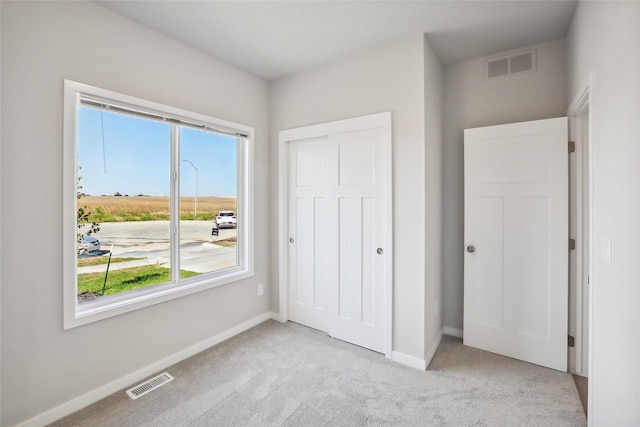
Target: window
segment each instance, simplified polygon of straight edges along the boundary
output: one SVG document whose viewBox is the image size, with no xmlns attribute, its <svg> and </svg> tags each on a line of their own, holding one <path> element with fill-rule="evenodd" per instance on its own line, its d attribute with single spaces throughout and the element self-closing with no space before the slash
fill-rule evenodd
<svg viewBox="0 0 640 427">
<path fill-rule="evenodd" d="M 64 237 L 63 241 L 65 329 L 80 325 L 248 277 L 253 275 L 251 241 L 252 231 L 250 166 L 253 129 L 248 127 L 70 81 L 65 81 L 64 164 Z"/>
</svg>

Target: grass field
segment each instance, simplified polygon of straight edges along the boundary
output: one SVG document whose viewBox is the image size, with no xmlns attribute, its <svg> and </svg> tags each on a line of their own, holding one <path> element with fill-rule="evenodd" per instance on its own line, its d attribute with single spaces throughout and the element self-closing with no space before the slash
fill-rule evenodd
<svg viewBox="0 0 640 427">
<path fill-rule="evenodd" d="M 78 200 L 78 207 L 84 207 L 91 213 L 89 220 L 93 222 L 115 222 L 138 221 L 169 220 L 169 197 L 133 196 L 85 196 Z M 236 212 L 237 207 L 236 198 L 198 197 L 198 203 L 197 207 L 198 213 L 197 219 L 204 220 L 214 220 L 220 210 L 231 210 Z M 183 197 L 180 201 L 180 217 L 184 220 L 194 219 L 194 197 Z"/>
<path fill-rule="evenodd" d="M 109 272 L 105 291 L 105 295 L 110 295 L 170 281 L 170 269 L 153 265 L 116 270 Z M 105 273 L 86 273 L 78 275 L 78 293 L 92 291 L 100 293 L 103 286 Z M 180 278 L 190 277 L 199 274 L 190 271 L 180 270 Z"/>
<path fill-rule="evenodd" d="M 108 263 L 109 257 L 107 256 L 99 256 L 101 257 L 82 258 L 77 260 L 77 266 L 80 267 L 100 265 Z M 111 259 L 111 264 L 115 263 L 120 262 L 136 260 L 140 258 L 128 257 L 117 257 Z"/>
</svg>

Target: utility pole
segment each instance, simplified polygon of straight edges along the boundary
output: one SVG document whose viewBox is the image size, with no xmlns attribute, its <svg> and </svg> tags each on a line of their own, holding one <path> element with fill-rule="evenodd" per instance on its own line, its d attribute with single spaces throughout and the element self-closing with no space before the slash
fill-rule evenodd
<svg viewBox="0 0 640 427">
<path fill-rule="evenodd" d="M 195 193 L 194 212 L 194 219 L 198 218 L 197 217 L 197 212 L 198 192 L 198 169 L 190 160 L 186 159 L 182 159 L 183 162 L 187 162 L 188 163 L 192 166 L 195 171 L 196 175 L 195 186 Z"/>
</svg>

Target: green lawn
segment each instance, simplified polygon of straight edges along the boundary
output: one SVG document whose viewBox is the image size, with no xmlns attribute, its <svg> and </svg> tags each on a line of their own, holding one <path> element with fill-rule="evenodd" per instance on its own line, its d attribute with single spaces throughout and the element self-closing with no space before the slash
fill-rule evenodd
<svg viewBox="0 0 640 427">
<path fill-rule="evenodd" d="M 86 258 L 79 258 L 77 263 L 78 267 L 91 266 L 105 264 L 107 264 L 109 258 L 107 253 L 103 256 Z M 112 265 L 114 263 L 135 260 L 141 258 L 129 257 L 112 257 L 111 261 Z"/>
<path fill-rule="evenodd" d="M 168 282 L 170 281 L 170 269 L 154 265 L 147 266 L 143 266 L 111 271 L 109 272 L 106 286 L 105 295 L 111 295 L 152 285 Z M 78 293 L 90 291 L 101 292 L 104 284 L 104 273 L 86 273 L 78 275 Z M 181 270 L 180 274 L 181 279 L 199 274 L 196 272 Z"/>
</svg>

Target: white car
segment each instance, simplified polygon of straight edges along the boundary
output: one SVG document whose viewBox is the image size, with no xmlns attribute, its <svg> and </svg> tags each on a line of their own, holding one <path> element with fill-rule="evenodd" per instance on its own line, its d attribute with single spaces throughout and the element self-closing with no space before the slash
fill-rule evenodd
<svg viewBox="0 0 640 427">
<path fill-rule="evenodd" d="M 100 251 L 101 247 L 100 241 L 94 237 L 89 235 L 85 234 L 78 240 L 78 254 L 88 254 L 95 251 Z"/>
<path fill-rule="evenodd" d="M 236 214 L 232 211 L 220 211 L 216 218 L 216 222 L 219 228 L 226 228 L 224 227 L 236 228 Z"/>
</svg>

